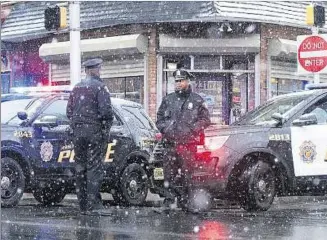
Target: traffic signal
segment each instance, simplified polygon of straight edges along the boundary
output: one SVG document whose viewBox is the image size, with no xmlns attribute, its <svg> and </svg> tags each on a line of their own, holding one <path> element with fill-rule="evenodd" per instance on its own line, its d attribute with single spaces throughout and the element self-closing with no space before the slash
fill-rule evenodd
<svg viewBox="0 0 327 240">
<path fill-rule="evenodd" d="M 317 5 L 308 5 L 306 9 L 306 21 L 307 25 L 316 26 L 322 27 L 325 23 L 325 10 L 323 6 Z"/>
<path fill-rule="evenodd" d="M 64 7 L 54 6 L 56 7 L 49 7 L 44 11 L 45 27 L 48 31 L 54 30 L 58 30 L 67 27 L 67 9 Z"/>
</svg>

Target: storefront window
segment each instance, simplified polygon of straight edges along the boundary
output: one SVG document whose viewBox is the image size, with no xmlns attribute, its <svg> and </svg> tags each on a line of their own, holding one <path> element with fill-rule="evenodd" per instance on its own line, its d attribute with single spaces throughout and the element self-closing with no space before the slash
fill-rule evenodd
<svg viewBox="0 0 327 240">
<path fill-rule="evenodd" d="M 234 112 L 240 115 L 254 108 L 254 58 L 250 56 L 230 56 L 208 55 L 194 55 L 187 56 L 182 56 L 170 57 L 164 58 L 163 96 L 174 91 L 174 83 L 173 72 L 176 68 L 178 61 L 182 62 L 184 68 L 190 71 L 196 77 L 191 83 L 193 91 L 201 95 L 206 102 L 209 110 L 212 122 L 218 124 L 229 124 L 233 122 L 234 116 Z"/>
<path fill-rule="evenodd" d="M 222 97 L 223 96 L 222 91 L 223 81 L 226 81 L 226 77 L 222 74 L 206 73 L 195 73 L 195 81 L 191 82 L 194 92 L 195 92 L 202 96 L 206 103 L 209 111 L 212 122 L 219 124 L 223 124 L 223 114 L 222 109 L 223 104 Z"/>
<path fill-rule="evenodd" d="M 142 104 L 143 104 L 143 76 L 136 76 L 134 77 L 126 77 L 110 78 L 104 79 L 104 81 L 108 87 L 110 91 L 112 97 L 120 98 L 136 102 Z"/>
<path fill-rule="evenodd" d="M 308 81 L 295 80 L 285 79 L 272 78 L 271 81 L 271 95 L 272 97 L 280 95 L 299 91 L 304 90 L 305 86 L 308 82 Z"/>
</svg>

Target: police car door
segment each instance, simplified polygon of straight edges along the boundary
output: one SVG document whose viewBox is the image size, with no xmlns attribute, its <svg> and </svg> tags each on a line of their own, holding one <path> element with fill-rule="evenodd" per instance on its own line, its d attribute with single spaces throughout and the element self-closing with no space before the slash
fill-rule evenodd
<svg viewBox="0 0 327 240">
<path fill-rule="evenodd" d="M 311 106 L 307 108 L 299 118 L 293 121 L 293 126 L 291 127 L 292 151 L 295 175 L 296 177 L 305 176 L 327 175 L 327 97 L 324 97 Z"/>
<path fill-rule="evenodd" d="M 41 113 L 35 120 L 32 125 L 34 129 L 34 143 L 36 149 L 39 153 L 39 160 L 37 163 L 37 168 L 41 171 L 41 175 L 44 170 L 51 171 L 51 174 L 60 173 L 62 170 L 63 165 L 59 162 L 60 158 L 59 158 L 63 150 L 62 148 L 67 145 L 68 135 L 68 131 L 69 121 L 66 115 L 66 108 L 68 101 L 68 99 L 55 98 Z M 70 156 L 66 155 L 67 159 L 63 159 L 61 155 L 61 161 L 65 161 L 69 162 Z"/>
</svg>

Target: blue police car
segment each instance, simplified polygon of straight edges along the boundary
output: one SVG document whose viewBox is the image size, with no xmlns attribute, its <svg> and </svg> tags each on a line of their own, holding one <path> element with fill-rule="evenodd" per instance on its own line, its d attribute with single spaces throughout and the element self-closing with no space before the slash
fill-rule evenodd
<svg viewBox="0 0 327 240">
<path fill-rule="evenodd" d="M 73 193 L 75 189 L 74 149 L 69 137 L 69 122 L 66 115 L 66 107 L 70 93 L 59 91 L 45 94 L 29 94 L 24 97 L 2 101 L 1 106 L 1 165 L 1 203 L 2 207 L 14 206 L 18 204 L 24 192 L 33 193 L 36 200 L 45 205 L 60 203 L 67 193 Z M 150 186 L 148 180 L 152 173 L 149 167 L 149 159 L 156 141 L 157 128 L 140 104 L 120 99 L 113 98 L 112 102 L 115 116 L 110 135 L 110 139 L 108 143 L 104 161 L 106 174 L 103 182 L 102 191 L 112 193 L 115 202 L 131 205 L 140 205 L 144 203 Z"/>
</svg>

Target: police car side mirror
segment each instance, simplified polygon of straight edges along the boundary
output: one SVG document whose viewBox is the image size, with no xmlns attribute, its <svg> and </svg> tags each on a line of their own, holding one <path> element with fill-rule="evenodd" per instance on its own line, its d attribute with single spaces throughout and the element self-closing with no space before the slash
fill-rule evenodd
<svg viewBox="0 0 327 240">
<path fill-rule="evenodd" d="M 26 112 L 18 112 L 17 115 L 19 119 L 24 121 L 25 120 L 26 120 L 28 116 Z"/>
<path fill-rule="evenodd" d="M 285 121 L 284 116 L 283 118 L 282 114 L 278 113 L 273 113 L 275 114 L 272 114 L 271 118 L 277 121 L 278 123 L 283 124 Z"/>
<path fill-rule="evenodd" d="M 292 124 L 295 126 L 305 126 L 318 124 L 318 122 L 317 118 L 315 114 L 309 113 L 311 114 L 306 114 L 302 115 L 299 119 L 294 120 Z"/>
</svg>

